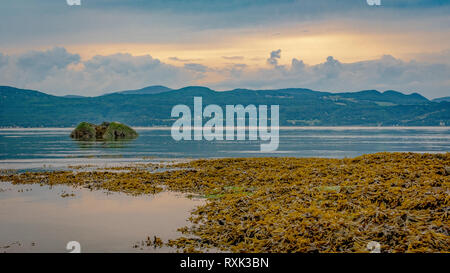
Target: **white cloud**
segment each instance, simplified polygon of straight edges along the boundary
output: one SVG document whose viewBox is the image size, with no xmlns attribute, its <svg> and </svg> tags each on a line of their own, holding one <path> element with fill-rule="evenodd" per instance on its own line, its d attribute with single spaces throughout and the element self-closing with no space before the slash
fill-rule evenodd
<svg viewBox="0 0 450 273">
<path fill-rule="evenodd" d="M 175 88 L 191 85 L 205 85 L 217 90 L 227 90 L 237 88 L 271 89 L 295 87 L 334 92 L 353 91 L 375 89 L 382 91 L 391 89 L 407 93 L 417 92 L 429 98 L 448 96 L 450 92 L 450 62 L 436 60 L 404 61 L 389 55 L 382 56 L 378 59 L 352 63 L 343 63 L 331 56 L 322 63 L 315 65 L 305 64 L 301 59 L 293 58 L 290 65 L 278 65 L 278 61 L 281 57 L 281 50 L 272 51 L 269 59 L 272 66 L 264 68 L 257 68 L 242 64 L 231 64 L 224 68 L 214 68 L 194 63 L 188 63 L 181 67 L 164 63 L 150 55 L 140 56 L 133 56 L 129 54 L 117 54 L 105 56 L 96 56 L 88 60 L 81 60 L 78 54 L 69 53 L 63 48 L 54 48 L 46 51 L 33 51 L 18 55 L 5 55 L 0 52 L 0 85 L 8 85 L 39 90 L 56 95 L 75 94 L 93 96 L 113 91 L 135 89 L 150 85 L 164 85 Z"/>
<path fill-rule="evenodd" d="M 301 60 L 293 58 L 290 66 L 278 66 L 276 61 L 274 67 L 254 70 L 245 68 L 236 73 L 228 72 L 228 77 L 218 83 L 211 85 L 211 87 L 224 89 L 237 88 L 252 88 L 259 89 L 297 87 L 308 88 L 316 90 L 335 92 L 357 91 L 361 90 L 376 89 L 382 91 L 391 89 L 407 93 L 416 92 L 430 98 L 448 96 L 450 92 L 450 62 L 437 62 L 433 63 L 421 61 L 404 61 L 389 55 L 384 55 L 380 59 L 351 63 L 343 63 L 331 56 L 327 58 L 325 62 L 315 65 L 307 65 Z M 279 56 L 275 54 L 275 58 L 268 58 L 277 61 Z"/>
<path fill-rule="evenodd" d="M 105 56 L 97 56 L 85 61 L 80 61 L 78 54 L 71 54 L 60 48 L 57 48 L 42 52 L 31 52 L 20 55 L 2 56 L 0 60 L 7 58 L 7 63 L 0 68 L 0 84 L 15 86 L 21 88 L 31 88 L 58 95 L 75 94 L 93 96 L 102 94 L 106 92 L 128 89 L 141 88 L 145 86 L 157 84 L 173 86 L 181 86 L 192 83 L 194 77 L 193 73 L 185 69 L 163 63 L 149 55 L 143 56 L 133 56 L 129 54 L 117 54 Z"/>
</svg>

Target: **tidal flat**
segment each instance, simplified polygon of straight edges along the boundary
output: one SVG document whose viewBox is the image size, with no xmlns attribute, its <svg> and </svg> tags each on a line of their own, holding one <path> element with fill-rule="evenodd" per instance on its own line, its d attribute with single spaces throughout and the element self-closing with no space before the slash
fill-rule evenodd
<svg viewBox="0 0 450 273">
<path fill-rule="evenodd" d="M 143 163 L 109 168 L 84 170 L 82 165 L 71 170 L 31 172 L 20 172 L 13 170 L 0 170 L 0 181 L 17 185 L 36 184 L 47 186 L 63 185 L 84 189 L 123 193 L 136 196 L 154 195 L 163 192 L 175 192 L 187 194 L 192 198 L 205 200 L 191 212 L 188 225 L 179 227 L 180 237 L 161 241 L 158 234 L 143 240 L 141 245 L 157 247 L 170 247 L 186 252 L 213 250 L 228 252 L 368 252 L 367 245 L 371 242 L 379 242 L 381 252 L 450 252 L 450 153 L 441 154 L 399 153 L 377 153 L 350 158 L 337 159 L 323 158 L 232 158 L 196 160 L 168 165 L 153 163 Z"/>
</svg>

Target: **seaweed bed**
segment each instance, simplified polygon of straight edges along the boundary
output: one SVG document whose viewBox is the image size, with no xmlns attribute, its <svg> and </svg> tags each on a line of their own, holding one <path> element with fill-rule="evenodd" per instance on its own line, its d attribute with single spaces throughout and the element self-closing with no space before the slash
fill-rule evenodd
<svg viewBox="0 0 450 273">
<path fill-rule="evenodd" d="M 167 171 L 155 172 L 162 165 L 146 164 L 111 169 L 128 170 L 123 172 L 93 171 L 64 171 L 29 173 L 17 173 L 5 170 L 0 172 L 0 181 L 9 181 L 15 183 L 67 184 L 95 189 L 103 189 L 134 194 L 152 194 L 165 190 L 184 192 L 207 198 L 208 202 L 192 212 L 190 227 L 179 228 L 185 236 L 163 243 L 169 246 L 176 247 L 186 252 L 194 252 L 210 248 L 222 251 L 243 252 L 368 252 L 367 246 L 370 241 L 379 242 L 382 252 L 450 252 L 450 232 L 449 210 L 450 177 L 449 172 L 450 154 L 378 153 L 347 159 L 301 158 L 255 158 L 200 160 L 166 166 Z"/>
</svg>

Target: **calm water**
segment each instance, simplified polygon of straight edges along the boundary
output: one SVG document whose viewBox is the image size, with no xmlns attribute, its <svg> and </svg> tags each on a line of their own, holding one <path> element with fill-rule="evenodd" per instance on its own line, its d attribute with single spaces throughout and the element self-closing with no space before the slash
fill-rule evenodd
<svg viewBox="0 0 450 273">
<path fill-rule="evenodd" d="M 57 167 L 69 164 L 93 164 L 133 162 L 175 158 L 249 157 L 272 156 L 307 157 L 333 157 L 337 158 L 358 156 L 362 154 L 388 151 L 441 153 L 450 151 L 450 127 L 402 128 L 333 127 L 321 128 L 285 128 L 280 130 L 280 143 L 279 148 L 276 152 L 268 153 L 260 153 L 260 141 L 183 141 L 177 142 L 172 139 L 168 129 L 141 128 L 137 129 L 140 135 L 138 139 L 130 141 L 112 142 L 100 142 L 78 141 L 72 140 L 69 136 L 71 129 L 0 129 L 0 168 L 38 168 L 44 165 Z"/>
<path fill-rule="evenodd" d="M 192 158 L 281 156 L 304 157 L 354 157 L 362 154 L 386 151 L 421 152 L 440 153 L 450 151 L 450 127 L 422 128 L 285 128 L 280 131 L 280 144 L 277 152 L 261 154 L 259 141 L 213 141 L 190 141 L 174 142 L 168 129 L 138 128 L 140 137 L 134 141 L 114 142 L 85 142 L 72 140 L 69 136 L 71 129 L 0 129 L 0 169 L 17 169 L 24 170 L 65 168 L 69 165 L 117 165 L 135 162 L 158 162 L 168 160 Z M 49 187 L 36 185 L 15 185 L 5 182 L 0 184 L 0 252 L 68 252 L 65 248 L 68 241 L 77 241 L 81 243 L 82 252 L 99 252 L 174 251 L 169 249 L 133 248 L 134 243 L 156 235 L 165 240 L 178 237 L 177 228 L 184 226 L 191 210 L 204 201 L 188 199 L 179 194 L 166 192 L 152 196 L 144 196 L 136 197 L 118 193 L 106 194 L 101 191 L 90 191 L 86 189 L 76 189 L 66 186 Z M 61 197 L 63 192 L 76 194 L 66 198 Z"/>
<path fill-rule="evenodd" d="M 134 248 L 135 243 L 156 235 L 165 241 L 179 237 L 181 233 L 177 232 L 177 228 L 187 225 L 190 211 L 204 201 L 196 199 L 189 199 L 180 194 L 165 192 L 152 196 L 131 196 L 119 193 L 105 193 L 101 191 L 91 191 L 87 189 L 76 189 L 66 186 L 42 187 L 38 185 L 13 185 L 4 181 L 0 186 L 0 252 L 68 252 L 65 245 L 70 241 L 78 241 L 81 245 L 81 252 L 168 252 L 176 250 L 167 248 L 140 247 Z M 61 197 L 62 193 L 75 193 L 70 197 Z"/>
</svg>

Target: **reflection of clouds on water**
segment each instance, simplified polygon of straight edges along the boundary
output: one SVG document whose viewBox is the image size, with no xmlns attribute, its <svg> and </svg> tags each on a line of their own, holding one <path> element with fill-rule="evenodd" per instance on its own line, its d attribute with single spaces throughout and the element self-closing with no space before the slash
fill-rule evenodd
<svg viewBox="0 0 450 273">
<path fill-rule="evenodd" d="M 181 194 L 166 192 L 160 193 L 153 196 L 132 196 L 121 193 L 106 194 L 102 191 L 91 191 L 87 189 L 76 189 L 71 187 L 60 185 L 51 188 L 38 185 L 14 185 L 4 182 L 1 187 L 14 189 L 0 194 L 0 213 L 2 217 L 2 228 L 0 232 L 0 245 L 6 244 L 6 241 L 36 242 L 36 246 L 32 248 L 24 244 L 28 249 L 20 248 L 16 251 L 48 251 L 65 252 L 65 244 L 71 240 L 78 240 L 83 246 L 84 251 L 110 251 L 114 252 L 133 251 L 132 247 L 133 243 L 154 235 L 161 237 L 163 240 L 172 239 L 180 235 L 176 229 L 186 225 L 190 210 L 203 203 L 204 200 L 186 198 Z M 74 193 L 75 197 L 61 198 L 61 192 Z M 30 191 L 18 192 L 19 189 L 29 189 Z M 169 249 L 162 249 L 159 251 L 166 251 Z M 150 252 L 154 249 L 146 249 Z"/>
<path fill-rule="evenodd" d="M 104 148 L 124 148 L 132 144 L 134 140 L 127 140 L 107 141 L 98 141 L 94 140 L 90 141 L 85 141 L 75 140 L 74 138 L 73 142 L 77 144 L 81 149 Z"/>
</svg>

